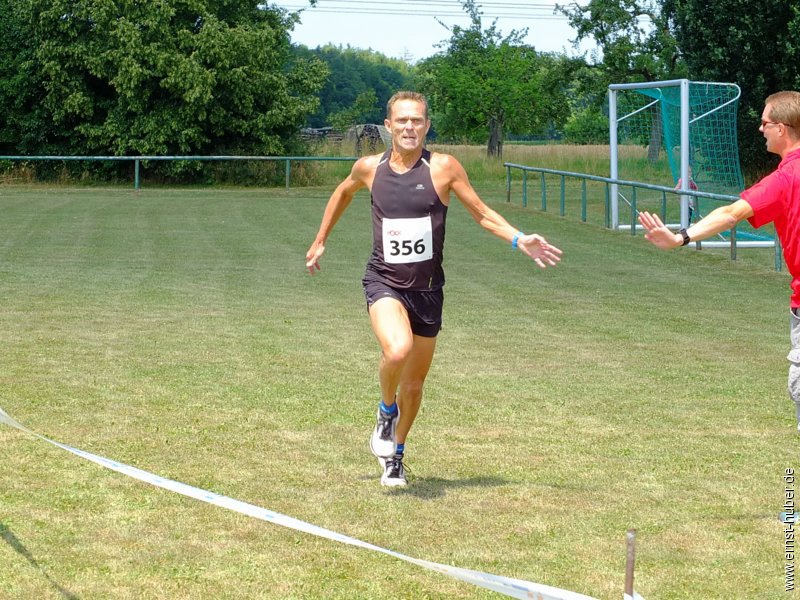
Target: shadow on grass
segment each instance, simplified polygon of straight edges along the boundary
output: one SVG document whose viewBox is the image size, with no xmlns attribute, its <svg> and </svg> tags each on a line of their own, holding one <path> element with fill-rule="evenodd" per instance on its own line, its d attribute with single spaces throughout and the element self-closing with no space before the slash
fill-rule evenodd
<svg viewBox="0 0 800 600">
<path fill-rule="evenodd" d="M 65 589 L 48 574 L 43 566 L 41 566 L 20 540 L 14 534 L 5 524 L 0 523 L 0 537 L 15 551 L 27 560 L 35 569 L 39 571 L 52 587 L 64 598 L 70 600 L 79 600 L 80 597 Z"/>
<path fill-rule="evenodd" d="M 438 477 L 416 477 L 409 474 L 409 485 L 404 487 L 386 488 L 392 493 L 399 495 L 408 495 L 423 499 L 430 499 L 442 497 L 451 489 L 455 489 L 475 487 L 495 487 L 509 484 L 508 480 L 494 476 L 480 476 L 463 479 L 446 479 Z"/>
</svg>

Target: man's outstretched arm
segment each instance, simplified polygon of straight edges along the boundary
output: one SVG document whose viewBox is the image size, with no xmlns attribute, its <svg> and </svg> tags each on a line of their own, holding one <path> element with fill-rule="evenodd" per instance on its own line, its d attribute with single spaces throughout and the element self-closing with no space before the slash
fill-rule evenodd
<svg viewBox="0 0 800 600">
<path fill-rule="evenodd" d="M 741 199 L 731 204 L 719 207 L 685 231 L 692 242 L 706 239 L 724 231 L 730 230 L 740 222 L 753 216 L 753 210 L 749 203 Z M 644 211 L 639 214 L 638 221 L 647 232 L 645 238 L 658 247 L 664 249 L 671 249 L 684 245 L 684 239 L 682 235 L 672 231 L 664 225 L 658 215 Z"/>
</svg>

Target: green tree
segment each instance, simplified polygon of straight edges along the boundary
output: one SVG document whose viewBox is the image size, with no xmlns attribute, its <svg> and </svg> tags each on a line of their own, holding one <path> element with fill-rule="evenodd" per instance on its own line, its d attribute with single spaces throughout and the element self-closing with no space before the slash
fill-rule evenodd
<svg viewBox="0 0 800 600">
<path fill-rule="evenodd" d="M 586 63 L 583 59 L 573 59 L 575 63 L 572 73 L 572 78 L 566 86 L 566 93 L 570 108 L 570 114 L 563 128 L 564 140 L 570 143 L 587 144 L 607 144 L 609 140 L 609 125 L 606 107 L 608 94 L 607 90 L 608 86 L 607 76 L 597 66 Z"/>
<path fill-rule="evenodd" d="M 564 138 L 566 142 L 577 144 L 607 144 L 609 137 L 609 122 L 608 117 L 595 107 L 587 107 L 587 108 L 576 111 L 569 117 L 564 127 Z"/>
<path fill-rule="evenodd" d="M 396 91 L 409 88 L 413 67 L 402 61 L 388 57 L 373 51 L 327 45 L 310 50 L 304 46 L 295 46 L 294 53 L 298 57 L 319 59 L 327 65 L 330 75 L 319 93 L 320 107 L 308 118 L 308 127 L 322 127 L 330 123 L 331 116 L 351 109 L 361 94 L 373 92 L 377 100 L 359 118 L 361 123 L 382 123 L 385 116 L 385 104 Z"/>
<path fill-rule="evenodd" d="M 40 101 L 43 93 L 42 73 L 38 67 L 35 55 L 35 47 L 32 43 L 33 30 L 28 7 L 24 3 L 13 0 L 0 0 L 0 152 L 7 154 L 33 154 L 51 149 L 44 144 L 57 136 L 57 129 Z"/>
<path fill-rule="evenodd" d="M 680 53 L 671 25 L 670 14 L 661 8 L 664 0 L 590 0 L 585 4 L 556 5 L 556 10 L 568 17 L 570 24 L 577 32 L 575 44 L 586 39 L 594 39 L 602 53 L 602 60 L 598 65 L 605 74 L 607 83 L 619 83 L 653 81 L 678 78 L 685 76 L 685 70 L 680 60 Z"/>
<path fill-rule="evenodd" d="M 504 133 L 520 134 L 544 130 L 552 121 L 563 122 L 569 113 L 563 93 L 563 82 L 567 62 L 554 56 L 537 53 L 534 48 L 521 42 L 526 31 L 513 31 L 505 36 L 496 28 L 496 20 L 488 29 L 483 30 L 480 12 L 473 0 L 464 0 L 463 7 L 472 21 L 468 28 L 454 26 L 445 51 L 421 62 L 418 66 L 419 89 L 427 94 L 431 102 L 433 123 L 438 135 L 472 141 L 487 140 L 487 153 L 491 156 L 502 156 Z"/>
<path fill-rule="evenodd" d="M 329 122 L 334 129 L 344 132 L 351 132 L 355 138 L 355 153 L 360 156 L 364 150 L 371 151 L 375 150 L 372 144 L 366 142 L 373 140 L 369 134 L 376 133 L 374 126 L 376 122 L 367 115 L 374 114 L 378 98 L 372 89 L 360 93 L 351 107 L 330 115 Z M 369 126 L 359 129 L 358 125 L 369 124 Z"/>
<path fill-rule="evenodd" d="M 678 41 L 692 79 L 702 81 L 717 81 L 738 83 L 742 91 L 739 107 L 738 134 L 741 158 L 749 180 L 754 179 L 775 166 L 777 158 L 764 152 L 763 139 L 758 126 L 765 96 L 783 89 L 800 89 L 800 5 L 784 0 L 764 0 L 758 3 L 756 10 L 738 0 L 664 0 L 664 11 L 674 22 L 675 36 Z"/>
<path fill-rule="evenodd" d="M 316 96 L 327 74 L 324 64 L 313 59 L 290 62 L 289 32 L 297 17 L 278 9 L 261 7 L 251 0 L 183 0 L 142 2 L 135 0 L 0 0 L 0 15 L 13 17 L 13 37 L 0 44 L 0 73 L 11 78 L 0 91 L 1 129 L 17 132 L 18 140 L 5 134 L 0 143 L 31 152 L 135 154 L 203 154 L 230 153 L 281 154 L 318 101 Z M 27 84 L 20 79 L 31 76 Z"/>
<path fill-rule="evenodd" d="M 556 10 L 567 16 L 571 26 L 578 32 L 574 44 L 586 39 L 594 39 L 602 54 L 602 61 L 593 66 L 601 76 L 589 78 L 595 87 L 601 82 L 605 89 L 610 83 L 624 83 L 666 80 L 684 77 L 686 72 L 672 28 L 668 13 L 662 10 L 662 0 L 590 0 L 585 4 L 556 5 Z M 606 94 L 595 93 L 593 105 L 585 107 L 581 110 L 587 114 L 574 114 L 571 124 L 571 130 L 580 122 L 597 124 L 597 113 L 606 101 Z M 657 160 L 661 142 L 660 115 L 658 105 L 654 105 L 649 148 L 651 161 Z"/>
<path fill-rule="evenodd" d="M 359 94 L 352 106 L 334 113 L 329 116 L 329 123 L 336 129 L 343 131 L 358 124 L 367 122 L 368 117 L 374 110 L 377 103 L 377 98 L 374 91 L 370 90 Z"/>
</svg>

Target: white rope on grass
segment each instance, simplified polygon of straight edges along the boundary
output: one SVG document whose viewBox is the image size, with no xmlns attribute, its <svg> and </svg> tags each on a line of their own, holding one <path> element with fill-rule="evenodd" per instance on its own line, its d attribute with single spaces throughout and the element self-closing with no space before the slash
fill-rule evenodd
<svg viewBox="0 0 800 600">
<path fill-rule="evenodd" d="M 382 553 L 419 566 L 510 597 L 525 600 L 597 600 L 589 596 L 536 583 L 442 564 L 415 558 L 387 549 L 254 505 L 162 477 L 146 471 L 54 441 L 23 426 L 0 408 L 0 423 L 22 431 L 80 457 L 109 469 L 146 483 L 223 508 L 285 527 L 342 543 Z M 643 600 L 639 596 L 634 600 Z"/>
</svg>

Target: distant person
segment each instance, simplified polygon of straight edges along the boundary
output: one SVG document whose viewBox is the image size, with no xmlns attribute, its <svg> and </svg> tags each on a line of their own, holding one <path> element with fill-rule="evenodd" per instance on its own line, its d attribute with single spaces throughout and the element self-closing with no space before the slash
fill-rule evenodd
<svg viewBox="0 0 800 600">
<path fill-rule="evenodd" d="M 716 209 L 687 229 L 681 229 L 677 235 L 665 227 L 657 215 L 643 212 L 639 216 L 639 222 L 647 231 L 645 237 L 659 248 L 668 249 L 686 245 L 693 241 L 703 240 L 730 229 L 746 218 L 755 229 L 773 222 L 782 246 L 784 259 L 792 277 L 790 305 L 790 327 L 791 349 L 787 357 L 790 363 L 788 382 L 789 393 L 795 404 L 796 415 L 800 432 L 800 315 L 798 311 L 800 307 L 800 91 L 783 91 L 767 96 L 761 118 L 760 129 L 766 141 L 766 150 L 782 157 L 777 169 L 754 185 L 741 193 L 741 199 Z"/>
<path fill-rule="evenodd" d="M 693 219 L 693 215 L 695 208 L 695 201 L 693 196 L 689 196 L 688 209 L 689 214 L 688 217 L 688 222 L 691 223 Z M 692 169 L 693 168 L 689 167 L 688 172 L 688 189 L 694 191 L 698 191 L 698 187 L 693 179 L 692 174 Z M 677 190 L 683 190 L 682 182 L 682 178 L 679 178 L 676 185 L 674 189 Z"/>
<path fill-rule="evenodd" d="M 461 164 L 449 154 L 429 152 L 424 146 L 430 123 L 426 98 L 416 92 L 400 91 L 388 100 L 385 126 L 391 135 L 392 147 L 385 152 L 360 158 L 335 190 L 327 203 L 319 230 L 306 255 L 306 267 L 311 274 L 320 269 L 319 262 L 332 229 L 359 189 L 370 189 L 373 230 L 373 246 L 363 279 L 363 283 L 370 321 L 381 350 L 378 372 L 381 396 L 377 412 L 377 420 L 369 445 L 383 467 L 381 483 L 388 486 L 401 486 L 407 483 L 403 462 L 406 439 L 419 410 L 424 383 L 430 367 L 442 321 L 444 275 L 442 266 L 446 217 L 452 191 L 481 226 L 533 259 L 539 267 L 554 266 L 559 262 L 561 251 L 538 234 L 526 234 L 511 226 L 503 217 L 483 203 L 472 187 Z"/>
</svg>

